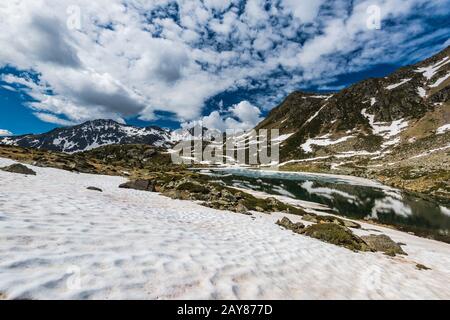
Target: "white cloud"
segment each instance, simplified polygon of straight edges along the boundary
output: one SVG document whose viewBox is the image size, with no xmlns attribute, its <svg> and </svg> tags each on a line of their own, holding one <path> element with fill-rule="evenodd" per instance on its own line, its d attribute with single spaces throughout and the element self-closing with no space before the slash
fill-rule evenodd
<svg viewBox="0 0 450 320">
<path fill-rule="evenodd" d="M 260 109 L 247 101 L 244 101 L 232 106 L 227 110 L 222 112 L 216 111 L 211 112 L 208 116 L 203 116 L 200 120 L 183 124 L 183 127 L 188 127 L 188 128 L 201 123 L 202 126 L 213 130 L 218 130 L 224 132 L 227 130 L 232 130 L 245 131 L 254 128 L 257 124 L 263 120 Z"/>
<path fill-rule="evenodd" d="M 42 121 L 49 123 L 56 124 L 64 126 L 70 126 L 75 124 L 74 122 L 58 118 L 57 116 L 50 114 L 38 112 L 35 112 L 34 115 Z"/>
<path fill-rule="evenodd" d="M 0 129 L 0 137 L 3 136 L 9 136 L 13 135 L 11 131 L 3 129 Z"/>
<path fill-rule="evenodd" d="M 428 31 L 416 18 L 410 23 L 404 22 L 420 8 L 424 15 L 445 11 L 448 0 L 363 0 L 354 2 L 343 0 L 328 2 L 322 0 L 310 1 L 280 0 L 272 3 L 262 0 L 248 0 L 245 4 L 239 0 L 155 0 L 151 1 L 131 0 L 18 0 L 4 2 L 0 7 L 0 29 L 10 31 L 0 33 L 0 66 L 10 65 L 20 70 L 35 72 L 37 78 L 28 76 L 5 75 L 1 78 L 8 84 L 8 88 L 19 87 L 36 101 L 28 105 L 38 114 L 52 115 L 58 119 L 63 116 L 71 122 L 80 122 L 95 118 L 111 118 L 120 121 L 127 117 L 137 116 L 144 120 L 155 119 L 155 111 L 172 112 L 179 121 L 192 121 L 201 117 L 205 101 L 226 90 L 259 89 L 263 92 L 252 99 L 263 110 L 270 109 L 288 93 L 302 86 L 317 84 L 325 87 L 341 73 L 359 71 L 378 63 L 419 59 L 438 47 L 424 48 L 423 42 L 445 36 L 450 30 L 445 28 L 439 34 Z M 373 31 L 366 28 L 367 7 L 374 4 L 379 5 L 385 18 L 397 19 L 398 25 Z M 241 127 L 254 122 L 261 114 L 246 119 L 242 107 L 235 107 L 237 113 L 224 120 L 221 113 L 208 115 L 207 120 L 220 127 L 234 126 Z M 81 30 L 67 28 L 68 7 L 75 5 L 81 9 Z M 280 67 L 287 74 L 279 75 Z"/>
<path fill-rule="evenodd" d="M 231 107 L 230 112 L 235 116 L 242 122 L 247 123 L 254 125 L 261 121 L 261 112 L 258 108 L 247 101 L 243 101 Z"/>
<path fill-rule="evenodd" d="M 295 0 L 283 0 L 282 2 L 285 8 L 292 12 L 295 17 L 299 19 L 303 23 L 310 23 L 314 21 L 318 14 L 321 6 L 325 1 L 323 0 L 301 1 Z"/>
<path fill-rule="evenodd" d="M 2 85 L 1 87 L 9 91 L 16 92 L 18 91 L 13 87 L 8 85 Z"/>
</svg>

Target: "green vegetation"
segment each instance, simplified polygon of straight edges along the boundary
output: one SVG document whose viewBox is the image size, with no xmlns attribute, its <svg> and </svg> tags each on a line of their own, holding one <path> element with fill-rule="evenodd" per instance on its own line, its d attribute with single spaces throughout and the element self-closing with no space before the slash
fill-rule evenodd
<svg viewBox="0 0 450 320">
<path fill-rule="evenodd" d="M 360 238 L 354 235 L 352 231 L 346 228 L 333 223 L 321 223 L 319 224 L 315 224 L 308 227 L 303 231 L 303 234 L 320 240 L 326 242 L 347 248 L 354 251 L 370 251 L 370 250 L 366 243 Z"/>
</svg>

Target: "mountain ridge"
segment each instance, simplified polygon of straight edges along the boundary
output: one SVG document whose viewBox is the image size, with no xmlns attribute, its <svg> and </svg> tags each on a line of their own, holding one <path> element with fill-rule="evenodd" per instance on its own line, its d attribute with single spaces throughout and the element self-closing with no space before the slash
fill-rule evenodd
<svg viewBox="0 0 450 320">
<path fill-rule="evenodd" d="M 281 134 L 292 134 L 282 145 L 282 157 L 286 160 L 296 158 L 305 158 L 310 154 L 321 150 L 320 146 L 325 147 L 331 145 L 340 138 L 352 136 L 355 150 L 373 151 L 398 145 L 398 136 L 404 131 L 408 132 L 411 126 L 424 117 L 439 109 L 443 109 L 443 121 L 436 123 L 435 131 L 443 125 L 448 124 L 450 115 L 448 106 L 450 86 L 450 46 L 436 55 L 416 64 L 403 67 L 383 78 L 370 78 L 354 84 L 336 93 L 321 95 L 298 91 L 293 92 L 278 106 L 270 111 L 268 115 L 255 129 L 280 129 Z M 309 147 L 304 145 L 310 139 L 323 140 L 325 141 L 310 141 L 310 146 L 318 146 L 311 152 Z"/>
<path fill-rule="evenodd" d="M 122 124 L 110 119 L 98 119 L 85 122 L 78 125 L 66 127 L 56 128 L 46 133 L 38 134 L 30 134 L 0 138 L 0 143 L 8 145 L 11 145 L 71 153 L 90 150 L 99 147 L 114 144 L 145 144 L 157 147 L 167 148 L 171 146 L 171 132 L 156 126 L 140 127 Z"/>
<path fill-rule="evenodd" d="M 370 78 L 354 84 L 336 93 L 320 96 L 296 91 L 291 94 L 258 125 L 255 129 L 278 129 L 285 138 L 280 145 L 280 162 L 279 166 L 282 170 L 339 174 L 355 176 L 378 180 L 384 184 L 445 199 L 450 198 L 450 46 L 437 54 L 418 63 L 403 67 L 383 78 Z"/>
<path fill-rule="evenodd" d="M 265 119 L 257 125 L 255 129 L 280 129 L 280 133 L 286 137 L 281 146 L 281 161 L 312 158 L 316 156 L 333 155 L 340 152 L 355 152 L 378 153 L 374 156 L 386 156 L 390 150 L 410 139 L 424 138 L 443 130 L 442 134 L 446 135 L 450 114 L 448 102 L 450 94 L 450 46 L 433 56 L 413 65 L 402 67 L 383 78 L 367 78 L 337 92 L 329 93 L 320 93 L 296 91 L 288 95 L 280 105 L 271 110 Z M 43 134 L 30 134 L 0 138 L 0 143 L 25 147 L 42 148 L 54 151 L 73 152 L 83 151 L 110 144 L 146 144 L 159 147 L 169 148 L 177 141 L 193 136 L 192 130 L 182 129 L 171 131 L 154 126 L 138 127 L 123 124 L 107 119 L 97 119 L 70 127 L 60 127 Z M 429 122 L 436 119 L 436 124 L 431 130 Z"/>
</svg>

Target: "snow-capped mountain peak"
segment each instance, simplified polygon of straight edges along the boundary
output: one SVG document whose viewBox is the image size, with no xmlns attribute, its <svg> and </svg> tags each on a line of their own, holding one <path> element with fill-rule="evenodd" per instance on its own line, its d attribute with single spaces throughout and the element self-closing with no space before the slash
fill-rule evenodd
<svg viewBox="0 0 450 320">
<path fill-rule="evenodd" d="M 101 146 L 115 144 L 146 144 L 158 147 L 170 147 L 171 143 L 171 135 L 170 131 L 153 126 L 149 127 L 138 127 L 122 124 L 112 120 L 104 119 L 89 121 L 82 124 L 70 127 L 58 128 L 47 133 L 34 135 L 34 134 L 20 136 L 0 138 L 0 143 L 25 147 L 39 148 L 70 153 L 90 150 Z"/>
</svg>

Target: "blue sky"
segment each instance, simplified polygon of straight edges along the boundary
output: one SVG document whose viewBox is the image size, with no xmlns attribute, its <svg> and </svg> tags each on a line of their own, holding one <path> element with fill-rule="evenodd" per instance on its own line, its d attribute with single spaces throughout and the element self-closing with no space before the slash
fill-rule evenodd
<svg viewBox="0 0 450 320">
<path fill-rule="evenodd" d="M 249 129 L 259 121 L 288 94 L 295 90 L 322 92 L 335 91 L 368 77 L 383 77 L 401 66 L 420 61 L 449 45 L 450 0 L 337 0 L 333 1 L 267 0 L 58 0 L 24 0 L 4 3 L 0 9 L 0 28 L 11 31 L 0 35 L 0 134 L 42 133 L 58 126 L 71 125 L 98 118 L 110 118 L 120 122 L 142 126 L 151 125 L 173 128 L 189 125 L 200 120 L 208 127 L 223 130 L 229 128 Z"/>
</svg>

